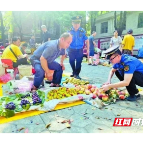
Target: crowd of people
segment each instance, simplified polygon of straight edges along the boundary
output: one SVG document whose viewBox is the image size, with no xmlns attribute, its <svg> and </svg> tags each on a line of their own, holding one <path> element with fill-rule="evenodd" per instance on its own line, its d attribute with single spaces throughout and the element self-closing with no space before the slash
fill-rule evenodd
<svg viewBox="0 0 143 143">
<path fill-rule="evenodd" d="M 86 31 L 80 26 L 82 17 L 81 16 L 77 16 L 72 18 L 72 26 L 69 31 L 62 34 L 59 39 L 55 40 L 51 40 L 50 36 L 45 25 L 40 26 L 43 33 L 42 38 L 42 43 L 36 50 L 35 45 L 35 38 L 36 37 L 32 36 L 29 42 L 30 48 L 34 48 L 32 55 L 29 59 L 36 72 L 34 76 L 34 82 L 32 90 L 37 90 L 43 82 L 44 76 L 51 82 L 50 87 L 60 87 L 62 76 L 63 70 L 65 70 L 64 61 L 67 51 L 69 58 L 69 63 L 73 72 L 70 76 L 81 80 L 80 74 L 82 65 L 82 62 L 84 55 L 87 59 L 87 64 L 93 66 L 98 64 L 101 51 L 95 42 L 95 38 L 97 33 L 93 30 L 92 34 L 87 38 Z M 143 63 L 136 58 L 132 56 L 133 50 L 134 45 L 135 47 L 135 40 L 133 36 L 133 31 L 131 28 L 124 37 L 123 39 L 118 35 L 118 31 L 116 29 L 113 33 L 113 36 L 110 41 L 110 48 L 103 52 L 106 56 L 106 58 L 114 65 L 110 72 L 107 82 L 103 84 L 102 89 L 106 91 L 112 88 L 116 88 L 126 86 L 130 96 L 126 99 L 130 101 L 134 101 L 141 96 L 140 95 L 136 85 L 143 86 Z M 28 56 L 25 51 L 25 50 L 28 45 L 27 43 L 20 44 L 20 38 L 12 38 L 12 44 L 7 47 L 2 54 L 2 58 L 6 59 L 10 58 L 13 62 L 13 66 L 16 67 L 22 64 L 28 64 L 27 59 L 28 61 Z M 111 83 L 111 79 L 114 73 L 120 81 L 120 82 L 113 84 Z M 143 46 L 139 50 L 138 58 L 143 57 Z M 62 56 L 59 63 L 54 60 L 60 56 Z"/>
</svg>

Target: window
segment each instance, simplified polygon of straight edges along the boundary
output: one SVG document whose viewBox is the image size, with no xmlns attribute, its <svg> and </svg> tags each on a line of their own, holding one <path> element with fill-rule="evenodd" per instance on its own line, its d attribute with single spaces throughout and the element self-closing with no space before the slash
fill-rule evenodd
<svg viewBox="0 0 143 143">
<path fill-rule="evenodd" d="M 140 13 L 138 17 L 138 28 L 142 28 L 143 26 L 143 13 Z"/>
<path fill-rule="evenodd" d="M 108 22 L 103 22 L 105 23 L 101 23 L 101 33 L 107 33 L 108 31 Z"/>
</svg>

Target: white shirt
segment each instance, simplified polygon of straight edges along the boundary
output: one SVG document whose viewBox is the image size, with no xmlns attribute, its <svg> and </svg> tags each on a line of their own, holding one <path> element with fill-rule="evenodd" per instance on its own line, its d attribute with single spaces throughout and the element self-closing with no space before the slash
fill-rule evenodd
<svg viewBox="0 0 143 143">
<path fill-rule="evenodd" d="M 120 36 L 116 37 L 118 38 L 113 37 L 111 38 L 110 43 L 112 46 L 117 46 L 115 45 L 119 46 L 120 46 L 120 45 L 122 42 L 122 40 Z"/>
</svg>

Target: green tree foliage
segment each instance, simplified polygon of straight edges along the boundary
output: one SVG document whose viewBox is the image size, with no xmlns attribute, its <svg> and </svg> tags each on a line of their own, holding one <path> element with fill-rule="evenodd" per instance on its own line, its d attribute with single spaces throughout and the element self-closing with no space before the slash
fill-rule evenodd
<svg viewBox="0 0 143 143">
<path fill-rule="evenodd" d="M 107 13 L 111 11 L 88 11 L 87 13 L 89 14 L 87 14 L 89 18 L 87 25 L 87 32 L 89 36 L 92 32 L 92 31 L 96 31 L 95 22 L 96 22 L 96 18 L 101 15 Z"/>
<path fill-rule="evenodd" d="M 1 33 L 2 41 L 5 47 L 5 39 L 4 30 L 3 17 L 1 10 L 0 12 L 0 26 L 1 28 L 0 29 Z"/>
<path fill-rule="evenodd" d="M 115 10 L 114 15 L 114 26 L 115 30 L 119 31 L 118 32 L 118 35 L 121 36 L 123 31 L 126 27 L 126 16 L 127 12 L 125 11 L 120 11 L 120 13 L 118 16 L 116 11 Z"/>
<path fill-rule="evenodd" d="M 8 30 L 11 30 L 12 33 L 12 27 L 11 27 L 13 22 L 12 15 L 12 11 L 8 11 L 4 13 L 3 18 L 4 26 L 7 27 Z"/>
<path fill-rule="evenodd" d="M 18 30 L 17 36 L 18 34 L 20 37 L 22 41 L 23 39 L 23 26 L 26 26 L 22 24 L 28 19 L 29 15 L 28 11 L 27 13 L 23 11 L 13 11 L 12 14 L 13 23 L 14 29 L 17 28 Z M 29 22 L 31 21 L 26 21 Z"/>
<path fill-rule="evenodd" d="M 87 32 L 89 36 L 92 32 L 92 31 L 96 31 L 95 22 L 97 15 L 98 15 L 98 11 L 89 11 L 88 14 L 89 20 L 87 26 Z"/>
<path fill-rule="evenodd" d="M 26 21 L 32 23 L 32 26 L 31 31 L 29 31 L 29 34 L 36 34 L 40 34 L 41 30 L 41 25 L 46 25 L 48 30 L 49 30 L 51 34 L 52 32 L 53 38 L 58 38 L 60 35 L 62 33 L 69 30 L 72 25 L 71 22 L 71 17 L 74 16 L 78 16 L 78 15 L 82 16 L 82 22 L 81 26 L 84 28 L 86 28 L 86 12 L 84 11 L 12 11 L 12 14 L 10 18 L 10 12 L 6 12 L 5 15 L 5 19 L 7 19 L 6 22 L 7 20 L 9 21 L 4 23 L 7 25 L 11 25 L 9 24 L 12 23 L 14 31 L 13 31 L 15 34 L 15 30 L 18 29 L 18 33 L 21 38 L 23 37 L 23 27 L 26 26 L 22 24 Z M 32 33 L 31 32 L 32 30 L 34 32 Z"/>
</svg>

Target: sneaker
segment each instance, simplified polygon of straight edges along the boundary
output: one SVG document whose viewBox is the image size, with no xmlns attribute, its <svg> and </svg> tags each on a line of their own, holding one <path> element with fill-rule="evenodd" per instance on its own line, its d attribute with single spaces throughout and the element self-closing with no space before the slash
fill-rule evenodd
<svg viewBox="0 0 143 143">
<path fill-rule="evenodd" d="M 141 96 L 142 95 L 138 94 L 134 96 L 137 98 L 140 98 Z"/>
<path fill-rule="evenodd" d="M 50 84 L 51 84 L 52 81 L 45 80 L 45 83 Z"/>
<path fill-rule="evenodd" d="M 61 85 L 60 84 L 56 84 L 52 83 L 51 82 L 50 87 L 61 87 Z"/>
<path fill-rule="evenodd" d="M 79 79 L 81 80 L 82 79 L 78 76 L 80 75 L 78 75 L 74 78 Z"/>
<path fill-rule="evenodd" d="M 134 97 L 130 96 L 126 98 L 128 101 L 136 101 L 136 96 L 132 96 Z"/>
<path fill-rule="evenodd" d="M 70 74 L 70 77 L 74 77 L 73 73 L 71 76 Z"/>
</svg>

